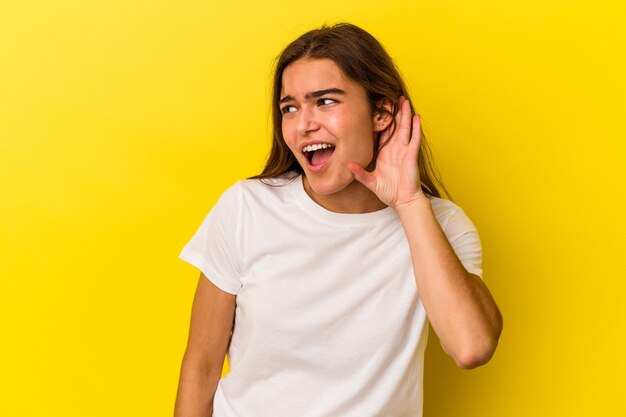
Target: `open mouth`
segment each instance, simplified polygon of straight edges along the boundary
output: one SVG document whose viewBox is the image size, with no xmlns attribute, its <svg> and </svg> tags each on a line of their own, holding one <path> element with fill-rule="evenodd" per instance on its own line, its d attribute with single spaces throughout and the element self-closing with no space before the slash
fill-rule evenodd
<svg viewBox="0 0 626 417">
<path fill-rule="evenodd" d="M 321 144 L 316 144 L 305 146 L 302 150 L 310 165 L 314 167 L 324 165 L 331 157 L 335 149 L 335 145 L 324 143 L 319 143 Z"/>
</svg>

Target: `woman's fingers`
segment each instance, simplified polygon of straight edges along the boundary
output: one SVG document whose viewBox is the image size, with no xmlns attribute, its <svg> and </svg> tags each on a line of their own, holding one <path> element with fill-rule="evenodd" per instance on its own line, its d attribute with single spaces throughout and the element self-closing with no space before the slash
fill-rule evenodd
<svg viewBox="0 0 626 417">
<path fill-rule="evenodd" d="M 408 100 L 404 99 L 401 103 L 399 128 L 398 133 L 400 137 L 400 140 L 403 145 L 408 145 L 410 140 L 411 132 L 411 115 L 410 104 Z"/>
<path fill-rule="evenodd" d="M 413 118 L 413 128 L 411 136 L 411 141 L 409 142 L 409 146 L 416 150 L 418 149 L 421 141 L 421 121 L 420 117 L 417 113 Z"/>
<path fill-rule="evenodd" d="M 395 127 L 394 132 L 391 138 L 392 141 L 397 141 L 403 145 L 407 145 L 410 143 L 411 133 L 411 113 L 410 102 L 405 97 L 401 96 L 398 101 L 399 108 L 395 116 Z M 381 143 L 383 143 L 383 139 L 388 139 L 387 131 L 386 130 L 382 136 L 381 134 Z"/>
</svg>

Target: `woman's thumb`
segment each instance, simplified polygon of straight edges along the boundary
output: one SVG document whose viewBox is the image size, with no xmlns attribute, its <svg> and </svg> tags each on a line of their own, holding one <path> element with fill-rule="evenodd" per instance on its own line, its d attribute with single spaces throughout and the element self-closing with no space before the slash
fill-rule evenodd
<svg viewBox="0 0 626 417">
<path fill-rule="evenodd" d="M 348 169 L 354 174 L 355 179 L 360 182 L 373 192 L 376 184 L 376 179 L 374 175 L 368 172 L 359 165 L 351 162 L 347 164 Z"/>
</svg>

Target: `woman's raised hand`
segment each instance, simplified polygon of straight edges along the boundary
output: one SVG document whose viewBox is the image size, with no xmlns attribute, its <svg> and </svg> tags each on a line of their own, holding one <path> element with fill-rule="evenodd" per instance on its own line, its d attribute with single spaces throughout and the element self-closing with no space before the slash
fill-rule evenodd
<svg viewBox="0 0 626 417">
<path fill-rule="evenodd" d="M 348 167 L 353 173 L 356 179 L 377 195 L 380 200 L 387 205 L 396 208 L 403 205 L 409 204 L 422 196 L 417 160 L 421 136 L 420 115 L 413 116 L 412 121 L 409 101 L 400 96 L 399 103 L 400 108 L 395 117 L 395 129 L 391 135 L 392 124 L 381 134 L 379 152 L 377 157 L 375 170 L 369 173 L 356 163 L 348 163 Z M 411 135 L 411 124 L 413 128 Z"/>
</svg>

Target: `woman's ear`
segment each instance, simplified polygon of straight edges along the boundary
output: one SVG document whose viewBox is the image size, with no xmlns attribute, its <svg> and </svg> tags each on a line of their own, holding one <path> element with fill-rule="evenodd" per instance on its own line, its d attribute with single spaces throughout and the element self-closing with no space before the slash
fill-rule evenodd
<svg viewBox="0 0 626 417">
<path fill-rule="evenodd" d="M 384 99 L 376 103 L 376 109 L 373 116 L 374 131 L 380 132 L 386 129 L 391 123 L 393 119 L 393 102 L 388 99 Z"/>
</svg>

